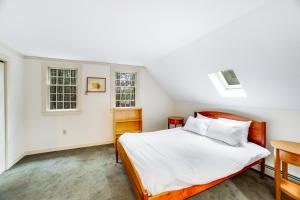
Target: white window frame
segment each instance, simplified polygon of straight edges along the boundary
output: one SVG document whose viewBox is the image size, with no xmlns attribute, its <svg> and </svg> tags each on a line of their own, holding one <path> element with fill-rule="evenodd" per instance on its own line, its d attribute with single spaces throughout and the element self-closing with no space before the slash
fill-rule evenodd
<svg viewBox="0 0 300 200">
<path fill-rule="evenodd" d="M 217 73 L 220 79 L 220 80 L 223 84 L 225 88 L 230 89 L 241 89 L 242 87 L 242 85 L 241 84 L 233 85 L 229 85 L 221 71 L 220 71 Z"/>
<path fill-rule="evenodd" d="M 140 107 L 140 71 L 139 67 L 124 65 L 113 65 L 112 64 L 110 73 L 111 81 L 111 108 L 115 108 L 116 106 L 116 93 L 115 86 L 116 88 L 115 82 L 116 72 L 125 73 L 134 73 L 136 74 L 135 89 L 135 106 L 133 107 L 116 107 L 119 108 L 136 108 Z"/>
<path fill-rule="evenodd" d="M 222 96 L 220 97 L 247 97 L 246 91 L 244 89 L 241 84 L 237 85 L 228 85 L 228 84 L 223 75 L 220 70 L 219 72 L 215 73 L 208 74 L 209 79 L 210 79 L 220 95 Z"/>
<path fill-rule="evenodd" d="M 81 105 L 80 96 L 81 92 L 80 88 L 81 84 L 81 65 L 77 63 L 73 63 L 55 62 L 49 62 L 45 63 L 42 63 L 42 92 L 42 102 L 43 100 L 42 106 L 42 110 L 44 114 L 63 115 L 72 114 L 76 114 L 80 113 L 81 109 Z M 76 100 L 76 104 L 77 108 L 75 109 L 68 109 L 54 110 L 50 110 L 49 91 L 49 72 L 48 68 L 54 68 L 59 69 L 57 68 L 66 69 L 76 69 L 77 71 L 77 87 Z"/>
</svg>

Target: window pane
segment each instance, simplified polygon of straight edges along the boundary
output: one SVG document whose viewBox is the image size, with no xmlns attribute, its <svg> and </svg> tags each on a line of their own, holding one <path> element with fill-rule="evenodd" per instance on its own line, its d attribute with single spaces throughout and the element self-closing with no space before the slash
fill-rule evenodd
<svg viewBox="0 0 300 200">
<path fill-rule="evenodd" d="M 57 109 L 63 109 L 63 103 L 61 102 L 57 102 Z"/>
<path fill-rule="evenodd" d="M 58 94 L 57 97 L 57 101 L 63 101 L 63 95 L 62 94 Z"/>
<path fill-rule="evenodd" d="M 50 101 L 51 101 L 55 102 L 56 100 L 56 94 L 50 94 Z"/>
<path fill-rule="evenodd" d="M 56 102 L 50 102 L 50 108 L 51 110 L 56 109 Z"/>
<path fill-rule="evenodd" d="M 70 78 L 64 78 L 64 84 L 66 85 L 70 85 L 71 81 Z"/>
<path fill-rule="evenodd" d="M 57 71 L 58 70 L 54 69 L 49 70 L 51 71 L 51 76 L 57 76 Z"/>
<path fill-rule="evenodd" d="M 64 101 L 70 101 L 71 97 L 70 99 L 70 94 L 64 94 Z"/>
<path fill-rule="evenodd" d="M 65 77 L 67 78 L 71 78 L 71 71 L 69 70 L 65 70 Z"/>
<path fill-rule="evenodd" d="M 64 102 L 64 109 L 70 109 L 70 102 Z"/>
<path fill-rule="evenodd" d="M 64 93 L 71 93 L 71 86 L 65 86 L 64 89 Z"/>
<path fill-rule="evenodd" d="M 76 85 L 76 79 L 75 78 L 71 78 L 71 83 L 72 85 Z"/>
<path fill-rule="evenodd" d="M 228 85 L 239 85 L 240 83 L 238 79 L 233 70 L 224 70 L 226 71 L 221 71 L 222 74 Z"/>
<path fill-rule="evenodd" d="M 63 93 L 63 86 L 57 86 L 57 93 Z"/>
<path fill-rule="evenodd" d="M 58 84 L 62 85 L 63 83 L 63 78 L 59 77 L 57 81 L 57 85 Z"/>
<path fill-rule="evenodd" d="M 71 101 L 76 101 L 76 94 L 71 94 Z"/>
<path fill-rule="evenodd" d="M 72 86 L 70 87 L 71 89 L 71 93 L 76 93 L 76 86 Z"/>
<path fill-rule="evenodd" d="M 71 77 L 76 77 L 76 70 L 71 70 Z"/>
<path fill-rule="evenodd" d="M 64 69 L 58 69 L 57 72 L 58 70 L 58 75 L 59 77 L 63 77 L 63 73 L 64 75 L 63 70 Z"/>
<path fill-rule="evenodd" d="M 76 102 L 71 102 L 71 109 L 76 109 Z"/>
<path fill-rule="evenodd" d="M 56 93 L 56 86 L 50 86 L 50 93 Z"/>
<path fill-rule="evenodd" d="M 56 84 L 56 77 L 52 77 L 51 80 L 51 84 Z"/>
</svg>

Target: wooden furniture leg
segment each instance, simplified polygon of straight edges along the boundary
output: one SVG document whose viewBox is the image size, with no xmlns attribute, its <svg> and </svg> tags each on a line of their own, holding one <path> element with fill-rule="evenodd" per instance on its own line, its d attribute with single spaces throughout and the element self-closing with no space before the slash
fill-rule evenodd
<svg viewBox="0 0 300 200">
<path fill-rule="evenodd" d="M 265 172 L 265 159 L 262 159 L 262 162 L 260 164 L 260 174 L 261 178 L 264 178 Z"/>
<path fill-rule="evenodd" d="M 117 143 L 117 139 L 115 139 L 115 151 L 116 163 L 118 163 L 118 152 Z"/>
<path fill-rule="evenodd" d="M 288 179 L 288 164 L 286 162 L 282 161 L 282 177 L 286 179 Z"/>
<path fill-rule="evenodd" d="M 281 178 L 280 171 L 281 167 L 280 164 L 279 149 L 275 149 L 274 151 L 275 155 L 274 159 L 275 173 L 275 192 L 276 200 L 280 200 L 281 198 L 281 188 L 280 190 Z"/>
</svg>

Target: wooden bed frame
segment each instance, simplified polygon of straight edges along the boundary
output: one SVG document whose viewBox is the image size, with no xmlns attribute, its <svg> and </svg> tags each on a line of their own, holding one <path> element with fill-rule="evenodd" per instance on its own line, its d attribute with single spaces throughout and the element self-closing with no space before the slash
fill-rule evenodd
<svg viewBox="0 0 300 200">
<path fill-rule="evenodd" d="M 154 196 L 149 196 L 146 190 L 143 186 L 140 178 L 132 162 L 127 155 L 126 152 L 120 142 L 118 140 L 117 146 L 120 157 L 129 179 L 132 185 L 134 191 L 138 200 L 174 200 L 185 199 L 195 195 L 224 181 L 241 173 L 255 165 L 259 163 L 261 167 L 260 169 L 261 177 L 265 176 L 264 175 L 265 163 L 265 159 L 261 159 L 245 167 L 238 172 L 223 178 L 214 181 L 206 184 L 199 185 L 195 185 L 185 188 L 177 190 L 164 192 Z M 266 122 L 259 122 L 248 118 L 233 114 L 221 112 L 209 111 L 203 112 L 194 112 L 195 118 L 198 113 L 207 117 L 212 118 L 224 118 L 237 120 L 242 121 L 252 121 L 249 130 L 248 141 L 255 143 L 263 147 L 266 147 Z"/>
</svg>

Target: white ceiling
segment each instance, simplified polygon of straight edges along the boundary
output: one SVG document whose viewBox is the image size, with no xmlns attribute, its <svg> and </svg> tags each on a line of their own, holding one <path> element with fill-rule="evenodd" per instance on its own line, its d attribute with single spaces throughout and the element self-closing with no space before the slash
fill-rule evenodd
<svg viewBox="0 0 300 200">
<path fill-rule="evenodd" d="M 150 71 L 170 95 L 173 99 L 178 100 L 216 105 L 228 105 L 254 107 L 289 108 L 300 108 L 300 0 L 276 0 L 267 4 L 223 27 L 177 50 L 147 66 Z M 226 69 L 233 69 L 247 94 L 247 98 L 223 98 L 219 94 L 208 77 L 208 74 L 217 72 Z"/>
<path fill-rule="evenodd" d="M 261 6 L 269 0 L 163 0 L 65 0 L 0 0 L 0 41 L 26 55 L 35 56 L 110 62 L 118 63 L 143 65 L 164 55 L 221 27 Z"/>
</svg>

